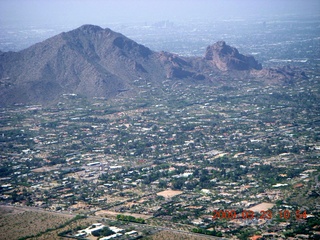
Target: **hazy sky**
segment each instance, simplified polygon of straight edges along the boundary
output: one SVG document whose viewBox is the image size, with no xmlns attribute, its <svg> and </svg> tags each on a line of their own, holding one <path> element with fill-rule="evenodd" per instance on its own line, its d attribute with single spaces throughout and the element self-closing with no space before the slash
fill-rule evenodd
<svg viewBox="0 0 320 240">
<path fill-rule="evenodd" d="M 153 22 L 163 20 L 180 21 L 198 18 L 199 19 L 208 20 L 238 18 L 272 18 L 272 16 L 307 15 L 311 15 L 320 14 L 320 0 L 210 0 L 140 0 L 77 0 L 0 0 L 0 26 L 18 24 L 22 26 L 35 25 L 41 26 L 46 25 L 58 25 L 65 24 L 77 26 L 87 23 L 101 25 L 118 22 L 124 23 L 145 22 Z"/>
</svg>

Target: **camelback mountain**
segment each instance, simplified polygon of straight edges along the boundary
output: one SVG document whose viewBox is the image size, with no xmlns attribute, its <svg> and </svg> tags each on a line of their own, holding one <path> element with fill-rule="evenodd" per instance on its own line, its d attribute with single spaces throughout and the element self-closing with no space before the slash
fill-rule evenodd
<svg viewBox="0 0 320 240">
<path fill-rule="evenodd" d="M 93 25 L 84 25 L 74 30 L 65 32 L 18 52 L 0 52 L 0 105 L 3 106 L 18 103 L 26 103 L 48 104 L 56 101 L 63 94 L 75 93 L 89 98 L 96 97 L 112 98 L 122 92 L 129 92 L 133 93 L 137 90 L 133 83 L 135 79 L 146 79 L 157 87 L 165 79 L 180 80 L 196 84 L 200 81 L 204 83 L 213 84 L 215 80 L 215 74 L 221 73 L 241 75 L 280 81 L 293 78 L 294 73 L 289 69 L 265 69 L 251 56 L 242 55 L 238 50 L 221 41 L 207 47 L 204 57 L 184 57 L 166 52 L 155 52 L 144 46 L 139 44 L 119 33 Z"/>
</svg>

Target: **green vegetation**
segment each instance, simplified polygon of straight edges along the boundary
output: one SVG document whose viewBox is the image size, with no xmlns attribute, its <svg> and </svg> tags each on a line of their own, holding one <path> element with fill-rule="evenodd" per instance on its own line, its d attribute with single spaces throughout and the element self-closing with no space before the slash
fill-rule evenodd
<svg viewBox="0 0 320 240">
<path fill-rule="evenodd" d="M 216 232 L 218 231 L 212 230 L 212 231 L 200 228 L 193 228 L 191 231 L 195 233 L 203 234 L 208 235 L 216 236 L 218 237 L 222 237 L 222 233 L 220 232 Z"/>
<path fill-rule="evenodd" d="M 92 232 L 92 235 L 96 237 L 103 237 L 108 236 L 114 234 L 114 232 L 113 231 L 108 228 L 110 227 L 104 227 L 103 229 L 95 231 Z"/>
<path fill-rule="evenodd" d="M 132 216 L 119 214 L 119 216 L 118 214 L 116 218 L 118 219 L 117 220 L 125 221 L 134 222 L 142 224 L 146 223 L 145 222 L 145 220 L 141 218 L 136 218 Z"/>
</svg>

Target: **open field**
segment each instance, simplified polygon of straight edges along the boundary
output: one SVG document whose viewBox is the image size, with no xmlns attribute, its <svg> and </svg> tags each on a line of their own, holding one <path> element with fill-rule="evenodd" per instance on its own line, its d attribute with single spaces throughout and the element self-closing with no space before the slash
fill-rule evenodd
<svg viewBox="0 0 320 240">
<path fill-rule="evenodd" d="M 166 190 L 164 191 L 158 192 L 157 194 L 158 196 L 162 196 L 166 198 L 170 198 L 175 196 L 178 195 L 182 194 L 183 193 L 182 191 L 170 190 Z"/>
<path fill-rule="evenodd" d="M 86 227 L 97 221 L 88 218 L 86 219 L 80 219 L 67 226 L 63 228 L 52 231 L 45 233 L 38 237 L 32 239 L 39 240 L 57 240 L 66 239 L 59 236 L 57 235 L 63 231 L 69 230 L 71 228 L 73 229 L 78 226 L 84 226 Z M 91 236 L 92 237 L 88 239 L 96 239 L 95 237 Z"/>
<path fill-rule="evenodd" d="M 249 210 L 256 212 L 264 211 L 268 211 L 267 210 L 272 208 L 275 204 L 271 203 L 269 203 L 263 202 L 263 203 L 256 205 L 248 209 Z"/>
<path fill-rule="evenodd" d="M 62 232 L 67 230 L 74 229 L 78 226 L 88 226 L 97 221 L 89 218 L 79 219 L 75 220 L 63 227 L 60 227 L 75 216 L 63 213 L 47 212 L 41 210 L 37 210 L 29 209 L 21 207 L 5 206 L 0 206 L 0 228 L 1 234 L 0 239 L 3 240 L 8 239 L 13 240 L 29 236 L 31 236 L 27 239 L 48 240 L 57 240 L 62 238 L 58 234 Z"/>
<path fill-rule="evenodd" d="M 41 232 L 44 232 L 48 229 L 52 229 L 56 228 L 71 218 L 71 217 L 54 214 L 35 211 L 28 211 L 21 209 L 22 208 L 17 209 L 13 207 L 4 206 L 0 206 L 0 224 L 1 240 L 9 239 L 8 240 L 18 239 L 22 237 L 27 236 L 35 235 Z"/>
</svg>

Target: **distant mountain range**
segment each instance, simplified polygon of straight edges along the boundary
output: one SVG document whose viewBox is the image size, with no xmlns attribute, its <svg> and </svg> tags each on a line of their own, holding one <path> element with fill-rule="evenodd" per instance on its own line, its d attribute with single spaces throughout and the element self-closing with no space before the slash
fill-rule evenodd
<svg viewBox="0 0 320 240">
<path fill-rule="evenodd" d="M 204 57 L 184 57 L 166 52 L 155 52 L 144 46 L 139 44 L 119 33 L 93 25 L 84 25 L 74 30 L 65 32 L 18 52 L 0 52 L 0 106 L 18 103 L 31 104 L 31 103 L 48 104 L 57 101 L 62 94 L 75 93 L 89 98 L 96 97 L 104 97 L 111 98 L 122 92 L 134 93 L 138 89 L 132 82 L 137 79 L 146 79 L 157 87 L 164 79 L 183 80 L 190 83 L 194 82 L 213 83 L 215 79 L 215 75 L 219 73 L 243 75 L 276 81 L 286 81 L 293 78 L 294 74 L 291 68 L 273 69 L 264 69 L 253 57 L 240 54 L 237 49 L 229 46 L 225 42 L 221 41 L 207 47 Z"/>
</svg>

